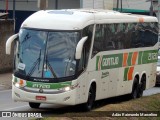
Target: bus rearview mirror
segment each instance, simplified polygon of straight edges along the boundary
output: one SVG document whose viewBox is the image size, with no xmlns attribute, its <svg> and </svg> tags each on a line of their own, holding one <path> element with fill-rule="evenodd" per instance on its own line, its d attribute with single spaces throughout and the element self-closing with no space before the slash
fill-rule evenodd
<svg viewBox="0 0 160 120">
<path fill-rule="evenodd" d="M 83 48 L 83 46 L 85 42 L 88 38 L 88 36 L 83 37 L 80 41 L 79 41 L 77 45 L 76 50 L 75 58 L 77 59 L 81 59 L 82 52 Z"/>
<path fill-rule="evenodd" d="M 18 34 L 15 34 L 13 35 L 7 40 L 6 45 L 6 54 L 10 55 L 11 51 L 11 47 L 12 43 L 18 36 Z"/>
</svg>

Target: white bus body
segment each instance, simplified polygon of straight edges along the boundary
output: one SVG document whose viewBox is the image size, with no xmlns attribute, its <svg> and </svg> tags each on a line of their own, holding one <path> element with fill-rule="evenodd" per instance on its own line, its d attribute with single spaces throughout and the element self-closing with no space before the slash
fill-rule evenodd
<svg viewBox="0 0 160 120">
<path fill-rule="evenodd" d="M 84 103 L 86 104 L 88 110 L 92 107 L 94 100 L 98 100 L 121 95 L 128 94 L 133 98 L 141 97 L 144 89 L 152 88 L 155 85 L 158 43 L 158 26 L 156 17 L 129 14 L 106 10 L 70 9 L 72 10 L 49 10 L 36 12 L 24 21 L 22 25 L 16 41 L 14 67 L 14 71 L 12 83 L 12 98 L 16 101 L 20 101 L 29 102 L 31 107 L 39 107 L 39 103 L 51 103 L 65 105 L 74 105 Z M 10 42 L 5 46 L 9 46 Z"/>
</svg>

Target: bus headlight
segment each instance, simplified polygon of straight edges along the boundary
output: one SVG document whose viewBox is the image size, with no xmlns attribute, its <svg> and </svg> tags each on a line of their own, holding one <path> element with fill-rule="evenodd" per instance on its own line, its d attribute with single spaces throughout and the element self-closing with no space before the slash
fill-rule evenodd
<svg viewBox="0 0 160 120">
<path fill-rule="evenodd" d="M 20 79 L 15 82 L 12 83 L 15 85 L 15 87 L 20 88 L 25 86 L 26 84 L 25 80 Z"/>
<path fill-rule="evenodd" d="M 74 89 L 78 86 L 78 84 L 75 85 L 67 86 L 62 89 L 66 92 Z"/>
<path fill-rule="evenodd" d="M 15 83 L 15 85 L 17 88 L 21 88 L 20 87 L 19 83 Z"/>
</svg>

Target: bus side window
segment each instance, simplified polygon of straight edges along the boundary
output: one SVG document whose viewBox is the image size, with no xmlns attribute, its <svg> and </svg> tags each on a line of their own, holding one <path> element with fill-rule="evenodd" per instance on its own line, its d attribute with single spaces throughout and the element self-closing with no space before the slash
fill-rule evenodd
<svg viewBox="0 0 160 120">
<path fill-rule="evenodd" d="M 96 28 L 95 33 L 93 46 L 92 57 L 96 55 L 98 52 L 103 51 L 103 43 L 104 35 L 104 31 L 102 31 L 102 25 L 96 25 Z"/>
<path fill-rule="evenodd" d="M 153 46 L 157 43 L 158 37 L 158 23 L 116 23 L 112 24 L 97 24 L 95 33 L 93 46 L 92 57 L 94 57 L 98 52 L 105 51 L 113 50 L 126 49 L 132 48 L 147 47 Z"/>
<path fill-rule="evenodd" d="M 118 49 L 116 47 L 117 43 L 116 45 L 116 39 L 114 38 L 115 34 L 114 36 L 115 32 L 115 29 L 113 24 L 97 24 L 96 27 L 95 35 L 94 40 L 93 48 L 92 57 L 95 56 L 98 52 L 112 50 Z"/>
<path fill-rule="evenodd" d="M 104 51 L 109 50 L 115 50 L 116 48 L 115 39 L 113 38 L 114 34 L 113 33 L 113 29 L 114 25 L 112 24 L 107 24 L 102 26 L 104 26 Z"/>
<path fill-rule="evenodd" d="M 106 50 L 114 50 L 115 48 L 115 43 L 112 41 L 108 41 L 106 45 Z"/>
<path fill-rule="evenodd" d="M 153 27 L 152 25 L 155 25 L 152 23 L 138 23 L 134 26 L 134 30 L 132 31 L 132 35 L 131 48 L 145 47 L 149 47 L 155 45 L 157 41 L 158 37 L 157 31 L 154 31 L 155 29 L 150 28 Z M 154 26 L 154 27 L 156 28 L 156 26 Z"/>
</svg>

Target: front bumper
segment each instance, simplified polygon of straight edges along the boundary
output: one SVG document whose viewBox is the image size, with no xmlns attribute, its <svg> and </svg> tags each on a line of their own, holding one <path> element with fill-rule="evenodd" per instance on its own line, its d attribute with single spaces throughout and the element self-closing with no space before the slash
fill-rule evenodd
<svg viewBox="0 0 160 120">
<path fill-rule="evenodd" d="M 12 99 L 16 101 L 30 102 L 41 103 L 51 103 L 61 105 L 75 105 L 76 103 L 76 89 L 71 90 L 66 92 L 55 94 L 48 94 L 40 93 L 36 93 L 25 91 L 19 88 L 18 88 L 14 85 L 12 85 Z M 42 96 L 46 97 L 46 100 L 38 100 L 37 101 L 36 96 Z"/>
</svg>

